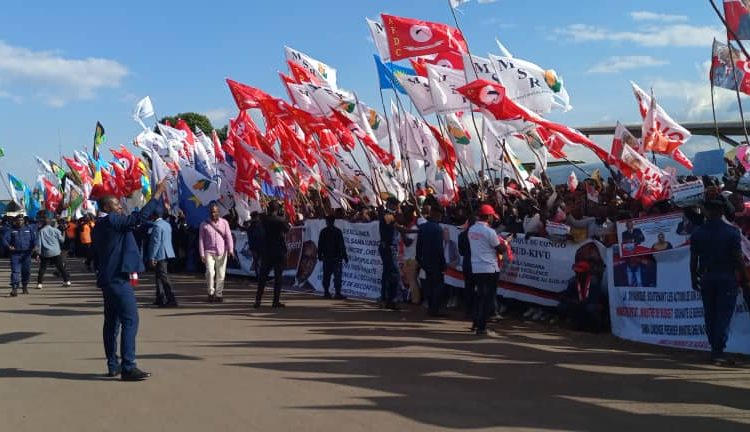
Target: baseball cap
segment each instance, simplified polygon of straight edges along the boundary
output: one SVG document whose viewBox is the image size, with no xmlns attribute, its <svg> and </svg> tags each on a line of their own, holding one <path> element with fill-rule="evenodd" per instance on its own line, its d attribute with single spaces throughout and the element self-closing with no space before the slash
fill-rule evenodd
<svg viewBox="0 0 750 432">
<path fill-rule="evenodd" d="M 485 205 L 480 206 L 478 213 L 480 216 L 484 216 L 491 215 L 497 218 L 498 218 L 498 216 L 492 206 L 488 204 L 483 204 Z"/>
</svg>

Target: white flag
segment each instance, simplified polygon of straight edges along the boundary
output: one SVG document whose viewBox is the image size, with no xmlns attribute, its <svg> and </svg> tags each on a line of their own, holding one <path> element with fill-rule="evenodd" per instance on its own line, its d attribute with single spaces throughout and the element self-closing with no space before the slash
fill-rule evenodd
<svg viewBox="0 0 750 432">
<path fill-rule="evenodd" d="M 285 47 L 286 59 L 291 62 L 303 67 L 322 82 L 334 89 L 337 89 L 336 77 L 337 73 L 335 69 L 301 52 L 289 47 Z"/>
<path fill-rule="evenodd" d="M 382 61 L 386 62 L 390 61 L 390 55 L 388 42 L 384 27 L 381 22 L 373 20 L 366 18 L 374 42 L 377 50 Z"/>
<path fill-rule="evenodd" d="M 464 54 L 463 56 L 464 70 L 468 82 L 470 82 L 478 79 L 482 79 L 500 84 L 503 84 L 499 77 L 491 60 L 480 56 Z"/>
<path fill-rule="evenodd" d="M 153 106 L 150 97 L 146 96 L 137 103 L 134 110 L 133 117 L 144 129 L 148 129 L 143 122 L 144 119 L 151 117 L 155 115 Z"/>
<path fill-rule="evenodd" d="M 291 83 L 287 85 L 290 95 L 295 105 L 302 110 L 314 115 L 321 115 L 323 112 L 321 108 L 312 97 L 312 92 L 311 88 L 303 84 L 293 84 Z"/>
<path fill-rule="evenodd" d="M 455 89 L 466 85 L 466 78 L 463 71 L 449 68 L 441 66 L 428 64 L 427 66 L 429 84 L 436 113 L 449 113 L 459 111 L 468 111 L 471 107 L 470 102 L 461 94 Z"/>
<path fill-rule="evenodd" d="M 553 69 L 545 70 L 533 63 L 513 57 L 501 57 L 490 54 L 490 58 L 502 84 L 506 89 L 508 95 L 512 100 L 538 114 L 549 113 L 554 106 L 566 111 L 570 110 L 569 97 L 562 80 Z"/>
<path fill-rule="evenodd" d="M 431 114 L 435 112 L 435 105 L 432 96 L 429 81 L 426 77 L 415 75 L 407 75 L 397 74 L 396 78 L 408 94 L 418 111 L 423 115 Z"/>
</svg>

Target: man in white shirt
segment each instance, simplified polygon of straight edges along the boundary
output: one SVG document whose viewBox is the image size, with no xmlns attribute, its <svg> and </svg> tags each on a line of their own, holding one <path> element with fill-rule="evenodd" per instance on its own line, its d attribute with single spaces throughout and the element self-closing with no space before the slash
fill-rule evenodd
<svg viewBox="0 0 750 432">
<path fill-rule="evenodd" d="M 494 304 L 493 300 L 496 293 L 499 273 L 498 254 L 504 252 L 504 248 L 491 224 L 498 218 L 494 208 L 488 204 L 484 204 L 479 208 L 477 221 L 469 230 L 468 235 L 471 253 L 471 264 L 477 295 L 477 304 L 475 321 L 476 335 L 495 335 L 492 331 L 487 331 L 486 326 L 488 317 L 493 313 Z"/>
</svg>

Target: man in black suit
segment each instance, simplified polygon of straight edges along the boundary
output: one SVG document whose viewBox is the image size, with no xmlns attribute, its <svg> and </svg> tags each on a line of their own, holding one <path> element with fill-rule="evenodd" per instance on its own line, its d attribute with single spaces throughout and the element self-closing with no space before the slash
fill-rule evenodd
<svg viewBox="0 0 750 432">
<path fill-rule="evenodd" d="M 441 317 L 447 315 L 442 311 L 446 299 L 444 287 L 444 272 L 446 268 L 443 246 L 443 231 L 439 223 L 443 216 L 439 208 L 432 207 L 427 222 L 419 226 L 416 247 L 416 259 L 420 268 L 424 270 L 426 275 L 423 286 L 428 295 L 429 315 L 435 317 Z"/>
<path fill-rule="evenodd" d="M 285 218 L 279 215 L 280 207 L 278 202 L 272 201 L 268 205 L 266 214 L 262 217 L 261 222 L 265 237 L 265 243 L 264 247 L 261 251 L 261 264 L 255 303 L 253 307 L 257 309 L 260 306 L 265 287 L 270 271 L 274 270 L 274 293 L 272 307 L 277 308 L 284 307 L 284 304 L 280 302 L 280 297 L 283 279 L 283 272 L 285 265 L 287 252 L 286 243 L 286 234 L 290 229 L 290 224 Z"/>
<path fill-rule="evenodd" d="M 639 228 L 634 228 L 634 225 L 632 221 L 628 221 L 626 224 L 626 230 L 622 234 L 622 243 L 631 243 L 634 245 L 639 245 L 645 241 L 645 236 Z"/>
<path fill-rule="evenodd" d="M 104 316 L 103 339 L 108 368 L 107 376 L 114 377 L 121 374 L 122 381 L 141 381 L 152 375 L 137 368 L 135 358 L 135 342 L 139 321 L 134 287 L 131 283 L 131 275 L 144 271 L 144 265 L 133 232 L 152 213 L 163 206 L 161 198 L 167 183 L 161 182 L 157 187 L 151 200 L 137 213 L 126 215 L 118 198 L 111 196 L 102 197 L 98 202 L 100 213 L 93 231 L 94 264 L 96 271 L 97 286 L 102 289 L 104 301 Z M 121 328 L 121 351 L 122 363 L 118 362 L 117 353 L 117 333 Z"/>
<path fill-rule="evenodd" d="M 335 226 L 335 216 L 331 215 L 326 218 L 326 227 L 320 232 L 318 242 L 318 258 L 323 264 L 323 285 L 325 298 L 332 298 L 329 290 L 331 277 L 333 275 L 335 292 L 335 299 L 342 300 L 347 298 L 341 294 L 342 282 L 342 261 L 348 262 L 348 258 L 346 248 L 342 231 Z"/>
</svg>

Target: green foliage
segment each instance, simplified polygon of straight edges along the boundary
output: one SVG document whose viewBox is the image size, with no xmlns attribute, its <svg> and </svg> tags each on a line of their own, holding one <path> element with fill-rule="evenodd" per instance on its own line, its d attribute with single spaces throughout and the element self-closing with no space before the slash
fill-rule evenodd
<svg viewBox="0 0 750 432">
<path fill-rule="evenodd" d="M 174 126 L 179 118 L 183 119 L 189 126 L 191 130 L 195 132 L 196 126 L 208 135 L 214 130 L 214 128 L 209 119 L 203 114 L 192 112 L 187 112 L 185 113 L 179 113 L 173 116 L 164 117 L 158 121 L 163 124 L 167 121 L 173 126 Z"/>
<path fill-rule="evenodd" d="M 224 125 L 223 127 L 216 129 L 217 135 L 222 143 L 226 140 L 227 135 L 228 131 L 228 125 Z"/>
</svg>

